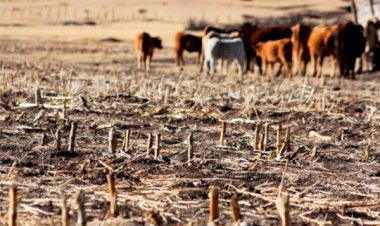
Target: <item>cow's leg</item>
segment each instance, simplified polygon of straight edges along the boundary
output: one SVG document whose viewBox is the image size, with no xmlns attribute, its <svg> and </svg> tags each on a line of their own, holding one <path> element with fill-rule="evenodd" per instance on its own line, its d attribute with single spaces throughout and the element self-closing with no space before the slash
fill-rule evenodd
<svg viewBox="0 0 380 226">
<path fill-rule="evenodd" d="M 245 70 L 247 62 L 246 61 L 246 56 L 244 55 L 243 54 L 240 58 L 241 69 L 242 77 L 246 72 L 246 70 Z"/>
<path fill-rule="evenodd" d="M 361 56 L 359 60 L 359 67 L 357 71 L 358 74 L 360 74 L 364 72 L 365 72 L 365 51 Z"/>
<path fill-rule="evenodd" d="M 304 74 L 303 73 L 303 64 L 304 62 L 302 58 L 303 54 L 304 54 L 303 49 L 301 49 L 299 55 L 296 57 L 298 57 L 297 64 L 297 73 L 296 75 Z"/>
<path fill-rule="evenodd" d="M 349 59 L 351 60 L 347 63 L 350 65 L 347 65 L 348 69 L 351 74 L 352 79 L 354 80 L 355 78 L 355 68 L 356 58 L 352 58 L 354 59 Z"/>
<path fill-rule="evenodd" d="M 228 74 L 228 69 L 229 61 L 228 59 L 224 59 L 222 60 L 221 61 L 221 68 L 220 72 L 223 74 Z"/>
<path fill-rule="evenodd" d="M 298 62 L 298 56 L 296 51 L 293 51 L 292 54 L 293 66 L 293 70 L 295 74 L 298 74 L 298 66 L 297 68 Z"/>
<path fill-rule="evenodd" d="M 221 67 L 222 69 L 221 62 L 223 60 L 219 59 L 214 62 L 216 63 L 215 70 L 221 73 Z"/>
<path fill-rule="evenodd" d="M 263 71 L 262 75 L 265 76 L 267 76 L 268 64 L 266 60 L 264 60 L 262 61 L 263 65 Z"/>
<path fill-rule="evenodd" d="M 253 57 L 251 64 L 253 64 L 253 72 L 258 75 L 264 75 L 264 72 L 260 74 L 258 69 L 257 66 L 257 57 L 255 57 L 254 59 Z"/>
<path fill-rule="evenodd" d="M 283 75 L 283 64 L 280 60 L 280 65 L 278 70 L 276 74 L 276 77 L 279 77 L 282 72 Z"/>
<path fill-rule="evenodd" d="M 251 66 L 252 62 L 254 59 L 253 49 L 250 46 L 250 44 L 244 43 L 245 49 L 245 57 L 246 59 L 245 72 L 250 70 L 250 68 L 253 73 L 254 71 L 254 69 L 251 69 Z"/>
<path fill-rule="evenodd" d="M 183 52 L 181 52 L 180 57 L 180 61 L 182 62 L 180 62 L 182 66 L 185 66 L 185 64 L 183 56 Z"/>
<path fill-rule="evenodd" d="M 137 65 L 139 71 L 141 69 L 142 59 L 142 54 L 139 52 L 137 55 Z"/>
<path fill-rule="evenodd" d="M 176 58 L 175 59 L 177 66 L 180 66 L 179 59 L 179 53 L 177 49 L 175 53 L 176 54 Z"/>
<path fill-rule="evenodd" d="M 244 58 L 240 58 L 236 60 L 238 61 L 237 62 L 238 74 L 240 77 L 241 79 L 243 76 L 243 71 L 245 66 L 244 63 Z"/>
<path fill-rule="evenodd" d="M 369 72 L 369 68 L 368 59 L 369 59 L 368 57 L 368 53 L 366 52 L 364 52 L 362 56 L 362 65 L 363 71 L 367 72 L 367 73 Z"/>
<path fill-rule="evenodd" d="M 228 74 L 234 73 L 231 71 L 235 71 L 239 76 L 240 70 L 239 72 L 240 68 L 239 70 L 240 64 L 241 64 L 239 59 L 235 59 L 231 61 L 230 59 L 228 66 L 227 67 L 228 70 L 227 71 Z"/>
<path fill-rule="evenodd" d="M 142 61 L 143 65 L 143 69 L 146 70 L 147 66 L 146 63 L 148 54 L 144 53 L 143 54 Z"/>
<path fill-rule="evenodd" d="M 352 69 L 351 72 L 352 74 L 351 75 L 353 80 L 357 79 L 356 78 L 355 71 L 355 69 Z"/>
<path fill-rule="evenodd" d="M 293 55 L 293 59 L 294 69 L 293 71 L 295 75 L 297 75 L 301 74 L 302 62 L 302 49 L 299 53 L 294 53 Z"/>
<path fill-rule="evenodd" d="M 213 58 L 212 58 L 210 62 L 211 74 L 213 75 L 217 72 L 216 69 L 216 65 L 217 61 L 216 63 L 217 60 Z"/>
<path fill-rule="evenodd" d="M 181 50 L 177 50 L 176 53 L 176 60 L 177 66 L 181 66 L 181 61 L 180 63 L 181 59 L 181 54 L 182 56 Z"/>
<path fill-rule="evenodd" d="M 206 68 L 206 72 L 209 76 L 210 72 L 210 60 L 208 59 L 203 61 L 204 65 L 202 67 L 204 66 Z"/>
<path fill-rule="evenodd" d="M 227 59 L 223 59 L 222 61 L 221 59 L 221 73 L 224 74 L 228 74 L 228 63 L 229 63 Z"/>
<path fill-rule="evenodd" d="M 256 63 L 260 74 L 262 74 L 262 58 L 257 56 L 256 59 Z"/>
<path fill-rule="evenodd" d="M 244 69 L 246 68 L 248 63 L 245 56 L 243 56 L 243 66 L 244 64 L 242 73 L 245 74 L 247 72 L 249 72 Z"/>
<path fill-rule="evenodd" d="M 374 68 L 376 65 L 375 63 L 374 65 L 376 59 L 374 58 L 376 58 L 375 55 L 376 52 L 373 50 L 369 49 L 367 53 L 367 60 L 366 60 L 368 67 L 368 69 L 367 69 L 369 72 L 374 70 Z"/>
<path fill-rule="evenodd" d="M 330 77 L 334 78 L 335 77 L 338 64 L 338 61 L 336 57 L 332 56 L 331 59 L 332 65 L 332 69 Z"/>
<path fill-rule="evenodd" d="M 281 63 L 284 65 L 284 74 L 290 81 L 292 78 L 291 79 L 292 75 L 291 76 L 292 73 L 290 65 L 290 63 L 285 61 L 286 62 Z"/>
<path fill-rule="evenodd" d="M 311 55 L 312 74 L 311 72 L 312 77 L 315 77 L 317 74 L 317 56 L 313 55 L 312 57 Z"/>
<path fill-rule="evenodd" d="M 147 59 L 147 71 L 151 70 L 150 69 L 150 67 L 152 59 L 152 53 L 150 54 L 148 54 Z"/>
<path fill-rule="evenodd" d="M 318 68 L 317 77 L 321 77 L 322 75 L 322 70 L 324 58 L 323 54 L 322 56 L 319 57 Z"/>
<path fill-rule="evenodd" d="M 269 81 L 272 82 L 273 81 L 274 73 L 274 62 L 269 62 L 270 72 L 271 70 L 270 75 Z"/>
<path fill-rule="evenodd" d="M 297 74 L 304 76 L 305 74 L 305 68 L 304 70 L 305 64 L 303 60 L 300 65 L 300 72 Z"/>
<path fill-rule="evenodd" d="M 355 70 L 350 70 L 349 72 L 351 75 L 351 77 L 354 81 L 356 79 L 355 74 Z"/>
<path fill-rule="evenodd" d="M 306 60 L 303 60 L 301 65 L 302 65 L 301 69 L 302 67 L 302 73 L 301 71 L 302 75 L 302 76 L 306 76 L 307 68 L 308 62 L 309 64 L 308 60 L 304 59 Z"/>
<path fill-rule="evenodd" d="M 209 74 L 210 66 L 209 60 L 205 60 L 204 63 L 204 65 L 202 67 L 204 66 L 206 69 L 206 74 Z"/>
<path fill-rule="evenodd" d="M 215 66 L 216 60 L 212 58 L 208 60 L 207 60 L 206 64 L 207 64 L 208 73 L 209 75 L 213 75 L 215 72 Z"/>
<path fill-rule="evenodd" d="M 280 67 L 278 71 L 277 76 L 278 77 L 280 73 L 281 73 L 286 76 L 288 75 L 286 69 L 287 71 L 287 63 L 285 55 L 282 55 L 282 53 L 279 57 L 280 63 Z"/>
<path fill-rule="evenodd" d="M 203 67 L 204 67 L 206 63 L 205 62 L 205 58 L 203 50 L 203 48 L 200 54 L 200 59 L 199 72 L 202 73 L 203 71 Z"/>
</svg>

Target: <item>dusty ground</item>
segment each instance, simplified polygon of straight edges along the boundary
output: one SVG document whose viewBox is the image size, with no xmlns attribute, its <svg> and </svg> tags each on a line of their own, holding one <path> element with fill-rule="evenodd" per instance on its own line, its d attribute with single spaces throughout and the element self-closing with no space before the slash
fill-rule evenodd
<svg viewBox="0 0 380 226">
<path fill-rule="evenodd" d="M 229 201 L 233 193 L 237 192 L 244 221 L 256 225 L 279 225 L 280 220 L 274 203 L 287 158 L 289 162 L 284 179 L 284 188 L 290 195 L 290 214 L 292 225 L 332 225 L 367 224 L 378 225 L 380 220 L 379 183 L 380 144 L 377 138 L 380 134 L 380 73 L 359 75 L 356 81 L 327 78 L 323 86 L 319 79 L 295 77 L 291 82 L 280 77 L 270 84 L 261 78 L 258 82 L 251 73 L 242 80 L 235 75 L 219 74 L 213 77 L 197 73 L 194 56 L 186 55 L 188 64 L 182 72 L 175 66 L 170 38 L 173 32 L 184 27 L 183 23 L 137 21 L 102 24 L 93 27 L 81 26 L 70 27 L 46 23 L 24 26 L 2 26 L 0 44 L 0 179 L 0 225 L 5 225 L 8 209 L 8 184 L 13 183 L 18 186 L 18 225 L 59 225 L 61 210 L 61 189 L 67 196 L 70 209 L 70 221 L 73 225 L 77 217 L 76 195 L 81 188 L 86 192 L 86 213 L 91 225 L 149 225 L 145 210 L 152 208 L 158 210 L 166 225 L 206 225 L 208 217 L 208 189 L 211 184 L 220 187 L 220 225 L 231 225 Z M 152 72 L 147 73 L 136 70 L 133 48 L 129 38 L 142 27 L 162 33 L 169 45 L 156 54 Z M 116 220 L 107 218 L 108 202 L 105 166 L 102 161 L 114 170 L 120 215 Z M 280 123 L 291 131 L 290 151 L 278 159 L 270 158 L 276 147 L 276 129 Z M 257 122 L 262 125 L 269 123 L 269 148 L 265 150 L 253 150 L 253 134 Z M 161 134 L 161 156 L 158 161 L 145 155 L 148 134 Z M 117 133 L 118 149 L 116 154 L 108 154 L 108 131 L 110 125 L 114 125 Z M 66 152 L 71 122 L 78 122 L 75 153 Z M 45 107 L 26 108 L 24 103 L 34 102 L 34 93 L 37 88 L 42 90 Z M 194 159 L 188 165 L 186 139 L 190 132 L 194 137 Z M 226 144 L 219 146 L 220 125 L 222 121 L 227 121 Z M 59 128 L 62 132 L 62 150 L 55 150 L 54 132 Z M 130 149 L 124 152 L 121 148 L 126 129 L 131 131 Z M 335 9 L 348 3 L 332 0 L 323 10 Z M 68 98 L 66 119 L 60 118 L 64 97 Z M 265 1 L 238 2 L 234 7 L 242 7 L 246 4 L 265 4 Z M 132 28 L 122 39 L 116 31 L 123 27 Z M 122 42 L 105 42 L 100 40 L 109 37 L 121 38 Z M 0 7 L 9 6 L 8 1 L 0 2 Z M 88 108 L 84 107 L 80 97 L 87 101 Z M 322 5 L 308 1 L 316 9 Z M 12 2 L 25 7 L 25 1 Z M 45 144 L 41 145 L 43 133 L 46 138 Z M 42 117 L 35 119 L 43 109 Z M 297 1 L 301 6 L 306 1 Z"/>
</svg>

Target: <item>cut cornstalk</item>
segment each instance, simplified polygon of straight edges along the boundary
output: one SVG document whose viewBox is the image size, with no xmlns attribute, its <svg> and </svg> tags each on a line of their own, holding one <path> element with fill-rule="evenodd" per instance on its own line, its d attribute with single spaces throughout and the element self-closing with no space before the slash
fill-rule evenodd
<svg viewBox="0 0 380 226">
<path fill-rule="evenodd" d="M 80 226 L 86 226 L 87 222 L 85 208 L 85 191 L 81 189 L 78 194 L 77 198 L 78 210 L 78 216 L 77 225 Z"/>
<path fill-rule="evenodd" d="M 54 135 L 55 137 L 55 150 L 61 150 L 61 133 L 60 129 L 57 129 Z"/>
<path fill-rule="evenodd" d="M 115 153 L 117 146 L 117 141 L 114 127 L 111 127 L 109 131 L 109 135 L 108 138 L 109 144 L 108 149 L 111 154 Z"/>
<path fill-rule="evenodd" d="M 231 214 L 233 222 L 236 225 L 238 225 L 241 219 L 240 209 L 238 205 L 237 194 L 235 193 L 232 197 L 230 202 Z"/>
<path fill-rule="evenodd" d="M 268 146 L 268 123 L 266 123 L 264 127 L 264 132 L 262 142 L 262 150 L 265 151 L 267 150 Z"/>
<path fill-rule="evenodd" d="M 209 201 L 210 199 L 209 208 L 209 223 L 213 223 L 219 216 L 218 199 L 219 194 L 219 190 L 217 187 L 213 186 L 211 186 L 209 194 Z"/>
<path fill-rule="evenodd" d="M 67 200 L 66 196 L 63 192 L 62 190 L 62 226 L 69 226 L 69 208 L 67 206 Z"/>
<path fill-rule="evenodd" d="M 226 125 L 227 123 L 224 121 L 223 121 L 221 126 L 220 139 L 220 146 L 224 146 L 225 141 Z"/>
<path fill-rule="evenodd" d="M 35 103 L 37 106 L 41 106 L 43 104 L 41 95 L 41 91 L 40 89 L 36 89 L 35 92 Z"/>
<path fill-rule="evenodd" d="M 150 134 L 148 134 L 147 143 L 147 147 L 146 145 L 147 151 L 147 156 L 148 156 L 152 154 L 152 143 L 153 143 L 152 139 L 152 135 Z"/>
<path fill-rule="evenodd" d="M 278 125 L 277 134 L 277 146 L 276 144 L 277 150 L 277 154 L 279 154 L 281 150 L 282 146 L 282 125 L 280 124 Z"/>
<path fill-rule="evenodd" d="M 130 131 L 128 130 L 126 130 L 124 136 L 124 140 L 122 148 L 123 151 L 127 152 L 129 148 L 130 142 Z"/>
<path fill-rule="evenodd" d="M 187 144 L 188 158 L 188 162 L 190 162 L 192 160 L 193 156 L 193 135 L 194 134 L 190 133 L 187 138 Z"/>
<path fill-rule="evenodd" d="M 107 181 L 109 193 L 110 205 L 109 213 L 109 217 L 117 217 L 118 215 L 117 198 L 116 194 L 115 181 L 114 176 L 112 172 L 111 172 L 107 174 Z"/>
<path fill-rule="evenodd" d="M 70 133 L 69 138 L 69 142 L 68 151 L 73 152 L 74 152 L 75 146 L 75 142 L 76 134 L 77 124 L 76 122 L 72 122 L 71 125 Z"/>
<path fill-rule="evenodd" d="M 9 203 L 8 220 L 8 226 L 16 226 L 17 214 L 17 190 L 16 186 L 12 184 L 12 185 L 9 186 Z"/>
<path fill-rule="evenodd" d="M 160 142 L 161 138 L 160 134 L 156 134 L 155 138 L 155 142 L 154 155 L 154 159 L 157 160 L 159 156 L 160 150 Z"/>
<path fill-rule="evenodd" d="M 289 212 L 289 195 L 286 193 L 281 194 L 280 192 L 276 200 L 276 207 L 279 214 L 282 222 L 282 226 L 288 226 L 290 225 Z"/>
<path fill-rule="evenodd" d="M 254 134 L 254 149 L 255 151 L 259 150 L 260 136 L 260 124 L 258 123 L 257 122 Z"/>
</svg>

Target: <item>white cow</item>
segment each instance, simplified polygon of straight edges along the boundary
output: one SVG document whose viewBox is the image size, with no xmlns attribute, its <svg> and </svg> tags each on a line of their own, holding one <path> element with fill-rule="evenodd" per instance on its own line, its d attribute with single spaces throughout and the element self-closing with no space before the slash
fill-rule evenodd
<svg viewBox="0 0 380 226">
<path fill-rule="evenodd" d="M 238 65 L 238 72 L 239 76 L 242 76 L 243 70 L 246 66 L 246 58 L 244 44 L 242 38 L 234 38 L 232 39 L 228 38 L 224 38 L 213 37 L 209 38 L 203 39 L 205 62 L 204 60 L 204 65 L 207 69 L 207 73 L 211 74 L 215 73 L 215 65 L 217 60 L 228 61 L 235 61 Z"/>
</svg>

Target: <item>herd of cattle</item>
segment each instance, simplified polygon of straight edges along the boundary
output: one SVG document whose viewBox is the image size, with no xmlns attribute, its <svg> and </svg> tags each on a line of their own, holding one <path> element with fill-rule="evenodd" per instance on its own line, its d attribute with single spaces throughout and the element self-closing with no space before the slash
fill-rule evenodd
<svg viewBox="0 0 380 226">
<path fill-rule="evenodd" d="M 175 49 L 177 66 L 184 66 L 183 52 L 198 52 L 198 61 L 201 73 L 205 67 L 208 73 L 215 74 L 215 66 L 217 61 L 221 59 L 222 65 L 236 61 L 239 75 L 249 70 L 253 71 L 257 69 L 260 74 L 267 75 L 269 66 L 269 80 L 273 79 L 274 74 L 279 75 L 282 71 L 289 79 L 294 74 L 306 75 L 309 62 L 312 66 L 312 76 L 321 76 L 324 59 L 330 56 L 332 64 L 331 76 L 335 76 L 338 68 L 340 76 L 355 78 L 355 68 L 356 60 L 360 59 L 360 71 L 365 68 L 369 71 L 377 65 L 370 65 L 366 62 L 374 56 L 374 52 L 379 46 L 377 32 L 380 24 L 378 20 L 371 18 L 366 28 L 349 21 L 331 26 L 319 25 L 312 28 L 308 26 L 300 24 L 291 27 L 285 26 L 275 26 L 259 27 L 246 23 L 237 29 L 228 30 L 212 27 L 205 27 L 203 36 L 199 36 L 179 31 L 175 36 Z M 135 41 L 138 63 L 138 67 L 149 70 L 154 48 L 162 49 L 162 40 L 158 37 L 153 37 L 143 31 L 137 35 Z M 279 73 L 274 73 L 274 63 L 280 63 Z"/>
</svg>

